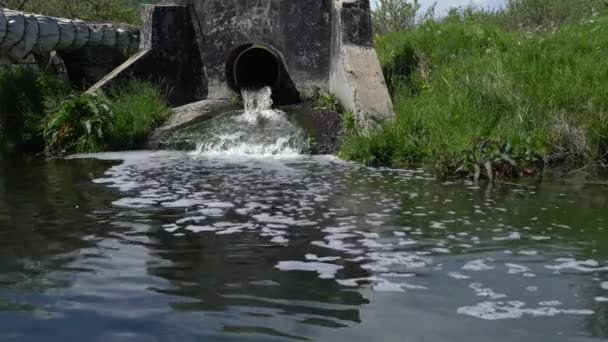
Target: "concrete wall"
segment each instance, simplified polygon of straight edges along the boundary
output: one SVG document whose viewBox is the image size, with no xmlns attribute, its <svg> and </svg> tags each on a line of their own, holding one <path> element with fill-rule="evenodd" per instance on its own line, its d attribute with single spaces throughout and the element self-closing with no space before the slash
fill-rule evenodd
<svg viewBox="0 0 608 342">
<path fill-rule="evenodd" d="M 335 93 L 347 108 L 358 114 L 364 126 L 393 116 L 392 105 L 373 45 L 369 0 L 161 0 L 161 5 L 146 7 L 145 25 L 142 31 L 142 52 L 92 89 L 97 89 L 113 82 L 130 77 L 146 77 L 168 85 L 177 93 L 171 101 L 176 106 L 202 99 L 223 99 L 232 95 L 227 77 L 227 64 L 242 47 L 248 44 L 262 44 L 279 57 L 292 85 L 302 94 L 316 88 Z M 195 89 L 189 92 L 188 87 Z"/>
<path fill-rule="evenodd" d="M 202 61 L 205 66 L 209 87 L 209 98 L 226 97 L 229 93 L 225 77 L 226 61 L 229 57 L 230 53 L 242 45 L 250 43 L 260 43 L 272 46 L 281 54 L 286 68 L 297 88 L 302 90 L 315 86 L 327 89 L 331 55 L 331 0 L 206 0 L 178 1 L 164 0 L 163 3 L 193 4 L 200 25 L 201 35 L 199 42 L 202 46 Z"/>
</svg>

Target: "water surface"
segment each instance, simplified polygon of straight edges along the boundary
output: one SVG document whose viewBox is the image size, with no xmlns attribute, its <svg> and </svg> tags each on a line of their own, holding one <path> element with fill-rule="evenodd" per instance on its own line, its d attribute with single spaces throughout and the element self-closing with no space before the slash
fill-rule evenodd
<svg viewBox="0 0 608 342">
<path fill-rule="evenodd" d="M 57 160 L 45 162 L 4 162 L 0 166 L 0 341 L 268 341 L 272 340 L 353 341 L 590 341 L 608 338 L 608 220 L 606 188 L 571 186 L 548 183 L 534 187 L 440 182 L 421 170 L 370 169 L 326 157 L 246 157 L 175 152 L 141 152 L 97 155 L 94 159 Z"/>
</svg>

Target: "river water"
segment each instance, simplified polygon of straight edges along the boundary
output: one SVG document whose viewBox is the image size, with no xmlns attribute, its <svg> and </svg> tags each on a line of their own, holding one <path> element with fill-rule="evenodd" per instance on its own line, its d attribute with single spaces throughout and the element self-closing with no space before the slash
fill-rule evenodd
<svg viewBox="0 0 608 342">
<path fill-rule="evenodd" d="M 325 156 L 292 156 L 258 157 L 178 152 L 137 152 L 97 155 L 90 159 L 3 163 L 0 168 L 0 341 L 263 341 L 278 340 L 349 341 L 583 341 L 608 338 L 608 221 L 606 188 L 578 187 L 545 183 L 538 187 L 476 185 L 463 181 L 445 184 L 421 170 L 369 169 Z"/>
</svg>

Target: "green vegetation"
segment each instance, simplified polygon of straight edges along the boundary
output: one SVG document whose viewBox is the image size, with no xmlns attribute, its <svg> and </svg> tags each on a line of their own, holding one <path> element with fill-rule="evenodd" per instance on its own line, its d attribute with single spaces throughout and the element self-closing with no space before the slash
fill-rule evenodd
<svg viewBox="0 0 608 342">
<path fill-rule="evenodd" d="M 137 81 L 109 90 L 107 94 L 86 94 L 71 89 L 65 80 L 30 67 L 18 66 L 0 69 L 0 155 L 13 156 L 46 152 L 50 155 L 59 155 L 73 153 L 97 152 L 107 150 L 123 150 L 141 147 L 150 132 L 164 121 L 170 113 L 163 94 L 160 90 L 150 84 Z"/>
<path fill-rule="evenodd" d="M 144 3 L 155 3 L 159 1 L 151 0 L 90 0 L 85 1 L 73 0 L 7 0 L 5 4 L 7 8 L 23 11 L 42 14 L 59 17 L 76 18 L 85 20 L 102 21 L 109 21 L 125 23 L 136 25 L 142 24 L 139 12 L 139 6 Z"/>
<path fill-rule="evenodd" d="M 108 147 L 113 150 L 126 149 L 136 149 L 141 147 L 145 143 L 150 132 L 161 124 L 169 117 L 171 110 L 167 105 L 165 95 L 158 89 L 145 82 L 135 81 L 124 86 L 110 90 L 109 96 L 112 100 L 110 103 L 110 107 L 113 114 L 112 126 L 108 136 Z"/>
<path fill-rule="evenodd" d="M 423 162 L 433 164 L 441 176 L 461 173 L 498 178 L 542 171 L 545 163 L 571 168 L 586 165 L 606 166 L 608 162 L 608 63 L 605 57 L 608 52 L 608 16 L 604 15 L 603 1 L 591 0 L 576 1 L 564 0 L 512 0 L 502 12 L 490 13 L 473 10 L 453 11 L 441 20 L 425 20 L 409 30 L 385 33 L 376 37 L 375 42 L 394 102 L 397 115 L 396 122 L 388 122 L 369 134 L 349 134 L 344 143 L 340 156 L 373 165 L 399 165 Z"/>
<path fill-rule="evenodd" d="M 41 151 L 44 145 L 41 128 L 44 124 L 45 117 L 44 112 L 44 99 L 48 97 L 60 97 L 66 95 L 70 90 L 65 81 L 58 77 L 51 76 L 45 73 L 40 73 L 31 68 L 20 67 L 0 68 L 0 154 L 11 155 L 22 154 L 31 151 Z"/>
<path fill-rule="evenodd" d="M 308 97 L 307 101 L 310 102 L 315 109 L 322 109 L 322 110 L 338 112 L 341 110 L 339 101 L 336 95 L 326 92 L 322 91 L 319 89 L 314 89 L 311 95 Z"/>
<path fill-rule="evenodd" d="M 105 137 L 111 128 L 113 116 L 109 101 L 102 96 L 94 94 L 82 94 L 80 95 L 71 95 L 49 108 L 50 116 L 44 130 L 44 137 L 47 151 L 51 154 L 82 153 L 100 152 L 106 148 Z"/>
</svg>

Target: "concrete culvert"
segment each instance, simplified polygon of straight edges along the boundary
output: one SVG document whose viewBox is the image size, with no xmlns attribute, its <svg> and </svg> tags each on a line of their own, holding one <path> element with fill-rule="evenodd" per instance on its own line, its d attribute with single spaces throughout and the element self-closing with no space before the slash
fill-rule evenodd
<svg viewBox="0 0 608 342">
<path fill-rule="evenodd" d="M 226 62 L 226 79 L 229 87 L 239 95 L 243 89 L 258 89 L 268 86 L 272 88 L 273 95 L 272 98 L 275 105 L 282 105 L 298 103 L 301 101 L 299 94 L 285 67 L 284 61 L 280 54 L 272 47 L 261 44 L 246 44 L 235 48 L 229 56 Z"/>
</svg>

